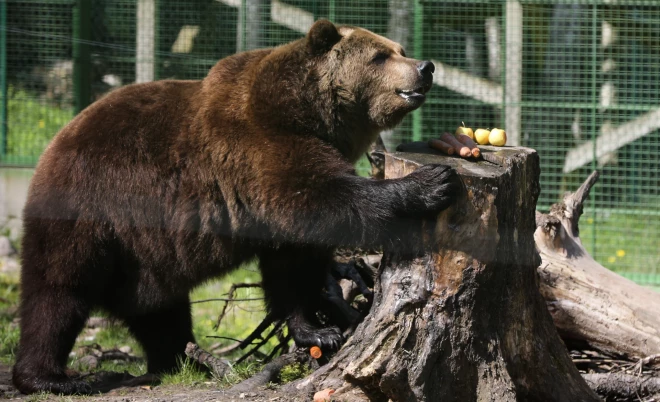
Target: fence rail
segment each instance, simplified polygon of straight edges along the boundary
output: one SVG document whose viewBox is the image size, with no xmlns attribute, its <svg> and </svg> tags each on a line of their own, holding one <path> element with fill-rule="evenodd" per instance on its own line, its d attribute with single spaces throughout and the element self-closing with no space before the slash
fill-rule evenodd
<svg viewBox="0 0 660 402">
<path fill-rule="evenodd" d="M 387 145 L 432 137 L 455 128 L 462 121 L 473 127 L 506 127 L 511 143 L 537 148 L 542 162 L 542 190 L 538 209 L 546 209 L 566 191 L 574 190 L 592 169 L 601 169 L 601 181 L 594 190 L 582 223 L 582 239 L 599 262 L 642 283 L 660 286 L 660 217 L 657 212 L 660 201 L 660 35 L 660 0 L 605 0 L 575 1 L 553 0 L 369 0 L 365 1 L 325 0 L 0 0 L 0 166 L 33 166 L 53 135 L 83 107 L 117 86 L 163 78 L 201 79 L 217 60 L 238 51 L 277 45 L 301 37 L 316 18 L 325 17 L 339 24 L 359 25 L 399 42 L 414 56 L 436 62 L 435 84 L 426 105 L 404 121 L 400 127 L 383 135 Z"/>
</svg>

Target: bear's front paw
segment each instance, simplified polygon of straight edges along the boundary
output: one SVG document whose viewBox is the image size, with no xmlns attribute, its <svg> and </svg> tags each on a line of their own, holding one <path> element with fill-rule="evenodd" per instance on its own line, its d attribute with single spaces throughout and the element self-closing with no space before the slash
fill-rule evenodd
<svg viewBox="0 0 660 402">
<path fill-rule="evenodd" d="M 449 207 L 455 200 L 460 190 L 460 180 L 455 170 L 448 166 L 442 165 L 426 165 L 421 167 L 407 177 L 414 183 L 411 187 L 411 195 L 415 199 L 410 203 L 414 211 L 409 212 L 425 215 L 437 213 Z"/>
<path fill-rule="evenodd" d="M 315 327 L 306 323 L 305 324 L 294 326 L 289 325 L 289 329 L 295 342 L 298 347 L 304 347 L 319 346 L 322 350 L 331 351 L 338 351 L 343 342 L 343 337 L 339 328 L 334 326 L 322 328 Z"/>
</svg>

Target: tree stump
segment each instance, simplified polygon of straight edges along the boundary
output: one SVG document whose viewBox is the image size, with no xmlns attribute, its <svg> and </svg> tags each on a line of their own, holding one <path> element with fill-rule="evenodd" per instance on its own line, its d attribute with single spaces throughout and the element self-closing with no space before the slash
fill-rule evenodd
<svg viewBox="0 0 660 402">
<path fill-rule="evenodd" d="M 465 190 L 455 206 L 439 215 L 436 222 L 425 222 L 427 230 L 419 235 L 425 253 L 409 258 L 394 250 L 386 250 L 375 287 L 376 296 L 370 313 L 331 361 L 297 385 L 298 389 L 311 386 L 318 390 L 328 388 L 336 389 L 335 400 L 452 401 L 594 401 L 599 400 L 579 374 L 557 333 L 540 292 L 536 269 L 540 262 L 534 243 L 536 201 L 539 193 L 539 159 L 534 149 L 482 147 L 484 160 L 478 162 L 440 155 L 421 142 L 400 147 L 400 152 L 385 155 L 385 178 L 402 177 L 424 164 L 436 163 L 454 166 L 463 181 Z"/>
</svg>

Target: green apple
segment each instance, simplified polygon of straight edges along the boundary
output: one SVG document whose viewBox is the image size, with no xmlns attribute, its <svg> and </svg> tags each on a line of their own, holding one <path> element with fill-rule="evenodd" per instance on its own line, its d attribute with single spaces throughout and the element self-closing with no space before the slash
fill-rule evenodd
<svg viewBox="0 0 660 402">
<path fill-rule="evenodd" d="M 488 145 L 489 143 L 489 137 L 491 133 L 490 131 L 486 129 L 480 128 L 481 129 L 477 129 L 474 133 L 476 142 L 481 145 Z"/>
<path fill-rule="evenodd" d="M 475 139 L 474 133 L 472 129 L 463 125 L 464 126 L 460 126 L 456 129 L 455 134 L 458 135 L 463 134 L 461 135 L 466 135 L 472 139 L 472 140 L 476 140 Z"/>
<path fill-rule="evenodd" d="M 489 141 L 491 145 L 498 146 L 504 146 L 506 143 L 507 139 L 506 132 L 502 129 L 494 128 L 490 133 L 488 140 Z"/>
</svg>

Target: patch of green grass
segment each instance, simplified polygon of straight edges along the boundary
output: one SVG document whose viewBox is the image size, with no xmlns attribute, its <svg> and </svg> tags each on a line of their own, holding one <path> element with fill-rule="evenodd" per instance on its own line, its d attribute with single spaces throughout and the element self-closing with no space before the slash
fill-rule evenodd
<svg viewBox="0 0 660 402">
<path fill-rule="evenodd" d="M 220 336 L 238 339 L 242 339 L 252 332 L 265 316 L 262 299 L 253 301 L 230 303 L 225 317 L 219 329 L 214 331 L 214 326 L 224 303 L 220 301 L 213 301 L 192 304 L 193 330 L 197 343 L 203 348 L 208 350 L 213 344 L 219 343 L 223 346 L 233 344 L 231 340 L 212 338 L 208 336 Z M 74 350 L 86 345 L 97 343 L 105 350 L 129 345 L 137 356 L 143 355 L 141 347 L 122 323 L 118 322 L 101 329 L 93 335 L 93 339 L 85 338 L 91 335 L 84 332 L 78 337 Z M 191 300 L 198 300 L 218 298 L 225 298 L 232 283 L 259 283 L 260 276 L 255 265 L 250 265 L 239 269 L 221 279 L 210 282 L 196 289 L 191 296 Z M 163 384 L 181 384 L 188 385 L 195 382 L 208 381 L 204 373 L 196 372 L 187 361 L 180 362 L 183 371 L 171 374 L 163 379 Z M 146 361 L 132 363 L 103 361 L 95 371 L 113 371 L 120 372 L 127 371 L 134 376 L 146 373 Z M 233 368 L 227 379 L 218 379 L 223 382 L 238 381 L 254 371 L 255 363 L 243 363 Z M 234 297 L 244 299 L 258 299 L 264 297 L 260 288 L 239 289 Z M 69 365 L 75 368 L 78 357 L 70 358 Z M 239 356 L 246 351 L 239 350 L 233 356 L 224 356 L 229 359 Z M 104 315 L 101 311 L 92 315 Z M 275 345 L 275 341 L 265 349 Z"/>
<path fill-rule="evenodd" d="M 139 376 L 145 374 L 147 371 L 147 364 L 146 359 L 142 361 L 135 362 L 113 361 L 102 361 L 99 365 L 95 371 L 127 372 L 134 376 Z"/>
<path fill-rule="evenodd" d="M 197 366 L 188 358 L 178 360 L 178 370 L 173 373 L 165 375 L 161 377 L 161 385 L 180 385 L 191 386 L 200 384 L 207 381 L 207 375 L 197 369 Z"/>
<path fill-rule="evenodd" d="M 280 372 L 280 380 L 282 384 L 284 384 L 303 378 L 307 376 L 312 372 L 308 365 L 303 364 L 299 363 L 293 363 L 282 368 Z"/>
<path fill-rule="evenodd" d="M 263 365 L 261 363 L 255 362 L 244 361 L 237 365 L 232 366 L 231 370 L 221 378 L 215 378 L 221 387 L 229 387 L 251 377 L 262 369 Z"/>
<path fill-rule="evenodd" d="M 95 336 L 94 342 L 99 344 L 104 350 L 118 348 L 125 346 L 129 346 L 133 349 L 133 353 L 140 354 L 141 352 L 141 348 L 139 344 L 130 333 L 127 327 L 126 327 L 120 323 L 114 323 L 101 329 Z"/>
<path fill-rule="evenodd" d="M 581 218 L 579 223 L 581 241 L 588 251 L 600 264 L 643 285 L 660 286 L 660 255 L 657 251 L 660 247 L 660 214 L 654 214 L 643 211 L 629 211 L 587 210 Z"/>
<path fill-rule="evenodd" d="M 48 400 L 52 395 L 52 394 L 45 392 L 39 392 L 41 393 L 37 393 L 29 395 L 25 400 L 28 402 L 39 402 Z"/>
<path fill-rule="evenodd" d="M 11 325 L 11 321 L 0 320 L 0 362 L 7 364 L 13 364 L 15 357 L 15 353 L 19 340 L 19 330 L 17 325 Z"/>
<path fill-rule="evenodd" d="M 213 329 L 224 304 L 222 301 L 213 301 L 192 304 L 193 330 L 196 340 L 200 347 L 208 350 L 213 344 L 218 344 L 222 347 L 231 345 L 235 343 L 232 339 L 242 339 L 248 336 L 265 317 L 265 313 L 263 300 L 230 302 L 225 315 L 218 330 Z M 226 298 L 232 283 L 257 283 L 262 280 L 255 264 L 248 264 L 225 277 L 208 283 L 196 289 L 191 296 L 191 300 L 195 301 L 219 298 Z M 237 290 L 234 298 L 243 299 L 259 299 L 264 297 L 261 288 L 246 288 Z M 229 359 L 241 355 L 245 351 L 239 350 L 234 355 L 224 356 Z M 276 345 L 275 339 L 263 349 L 267 351 Z M 231 339 L 218 338 L 211 338 L 215 335 Z"/>
<path fill-rule="evenodd" d="M 56 133 L 74 117 L 73 108 L 63 108 L 48 104 L 37 95 L 10 85 L 8 89 L 8 122 L 7 153 L 6 157 L 9 162 L 24 163 L 30 163 L 29 160 L 36 160 Z"/>
<path fill-rule="evenodd" d="M 0 275 L 0 362 L 7 364 L 12 364 L 15 357 L 15 351 L 17 347 L 19 339 L 19 330 L 18 326 L 12 323 L 17 313 L 18 299 L 19 294 L 18 290 L 19 288 L 17 279 L 4 275 Z"/>
</svg>

